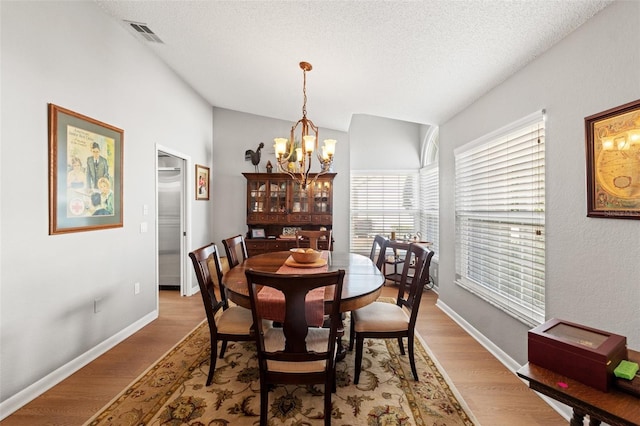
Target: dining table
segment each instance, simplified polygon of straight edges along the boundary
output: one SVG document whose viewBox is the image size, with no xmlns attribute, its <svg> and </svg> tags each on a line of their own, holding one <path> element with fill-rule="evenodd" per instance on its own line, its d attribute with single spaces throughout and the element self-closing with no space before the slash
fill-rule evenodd
<svg viewBox="0 0 640 426">
<path fill-rule="evenodd" d="M 340 312 L 348 312 L 365 306 L 375 301 L 380 295 L 385 279 L 384 275 L 368 257 L 355 253 L 330 251 L 326 253 L 327 265 L 322 271 L 336 271 L 341 269 L 345 271 L 340 308 Z M 290 251 L 280 251 L 261 254 L 249 257 L 226 272 L 223 277 L 222 282 L 226 289 L 228 299 L 240 306 L 250 309 L 249 293 L 245 271 L 251 269 L 258 271 L 275 273 L 282 270 L 283 265 L 292 263 L 287 262 L 291 255 Z M 325 312 L 330 312 L 332 297 L 332 292 L 328 288 L 325 295 Z M 310 269 L 301 265 L 299 273 L 311 273 L 314 268 Z M 294 268 L 288 268 L 286 272 L 295 274 L 298 270 Z"/>
</svg>

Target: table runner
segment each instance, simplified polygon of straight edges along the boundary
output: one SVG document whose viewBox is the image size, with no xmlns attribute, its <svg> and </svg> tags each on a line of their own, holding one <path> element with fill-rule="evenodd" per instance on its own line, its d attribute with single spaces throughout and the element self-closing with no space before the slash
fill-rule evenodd
<svg viewBox="0 0 640 426">
<path fill-rule="evenodd" d="M 285 306 L 283 293 L 271 287 L 262 287 L 258 294 L 258 307 L 263 317 L 271 320 L 280 322 L 284 321 Z M 307 323 L 311 326 L 321 327 L 324 321 L 324 302 L 325 288 L 317 288 L 309 292 L 306 296 L 305 300 L 307 305 L 306 314 Z M 310 274 L 328 272 L 328 264 L 315 268 L 300 268 L 292 267 L 284 264 L 275 272 L 278 274 Z M 322 251 L 321 258 L 327 260 L 329 255 L 329 251 Z"/>
</svg>

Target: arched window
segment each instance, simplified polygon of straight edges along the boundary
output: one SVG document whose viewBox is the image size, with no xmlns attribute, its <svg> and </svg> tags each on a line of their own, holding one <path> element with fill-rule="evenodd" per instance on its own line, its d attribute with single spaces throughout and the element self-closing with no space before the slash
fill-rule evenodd
<svg viewBox="0 0 640 426">
<path fill-rule="evenodd" d="M 435 253 L 436 258 L 439 254 L 439 179 L 438 156 L 439 130 L 437 126 L 432 126 L 426 134 L 421 146 L 421 164 L 419 185 L 420 193 L 420 204 L 419 208 L 420 212 L 420 230 L 423 240 L 432 242 L 432 248 Z"/>
</svg>

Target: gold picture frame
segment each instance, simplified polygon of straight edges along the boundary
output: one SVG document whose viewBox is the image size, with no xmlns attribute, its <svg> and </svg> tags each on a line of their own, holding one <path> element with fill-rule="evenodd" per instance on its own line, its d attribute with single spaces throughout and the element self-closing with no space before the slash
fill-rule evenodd
<svg viewBox="0 0 640 426">
<path fill-rule="evenodd" d="M 640 99 L 585 118 L 587 177 L 587 216 L 601 218 L 640 219 Z"/>
<path fill-rule="evenodd" d="M 204 166 L 196 164 L 195 167 L 195 200 L 209 200 L 210 186 L 210 169 Z"/>
<path fill-rule="evenodd" d="M 49 168 L 49 235 L 123 227 L 123 130 L 53 104 L 48 104 Z"/>
</svg>

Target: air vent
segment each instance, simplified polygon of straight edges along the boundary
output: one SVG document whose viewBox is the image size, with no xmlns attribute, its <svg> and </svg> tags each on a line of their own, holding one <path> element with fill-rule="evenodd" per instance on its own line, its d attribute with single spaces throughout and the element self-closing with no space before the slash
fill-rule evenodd
<svg viewBox="0 0 640 426">
<path fill-rule="evenodd" d="M 129 21 L 124 21 L 141 36 L 146 40 L 150 42 L 159 43 L 164 43 L 147 25 L 147 24 Z"/>
</svg>

